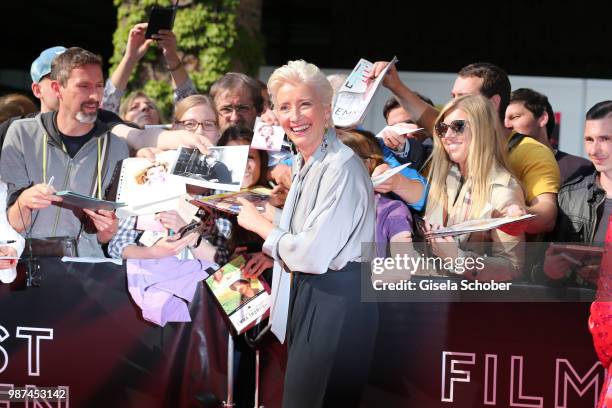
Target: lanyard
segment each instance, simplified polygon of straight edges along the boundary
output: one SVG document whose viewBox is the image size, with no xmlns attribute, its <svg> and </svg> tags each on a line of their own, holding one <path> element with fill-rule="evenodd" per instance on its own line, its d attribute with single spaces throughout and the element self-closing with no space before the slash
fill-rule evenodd
<svg viewBox="0 0 612 408">
<path fill-rule="evenodd" d="M 101 141 L 99 136 L 97 139 L 97 178 L 96 176 L 97 184 L 97 198 L 102 200 L 102 188 L 101 165 Z M 43 132 L 43 155 L 42 176 L 43 183 L 47 184 L 47 147 L 48 137 L 47 132 Z M 62 149 L 66 154 L 67 152 L 65 145 L 62 143 Z"/>
</svg>

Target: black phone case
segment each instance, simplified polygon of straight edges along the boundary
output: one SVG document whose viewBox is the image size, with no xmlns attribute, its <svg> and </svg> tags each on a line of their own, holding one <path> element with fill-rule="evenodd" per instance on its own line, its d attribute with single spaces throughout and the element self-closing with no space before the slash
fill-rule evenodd
<svg viewBox="0 0 612 408">
<path fill-rule="evenodd" d="M 179 239 L 181 239 L 198 228 L 201 224 L 201 222 L 199 221 L 194 221 L 189 224 L 188 224 L 183 227 L 177 232 L 179 235 Z"/>
<path fill-rule="evenodd" d="M 153 35 L 158 33 L 159 30 L 163 29 L 168 30 L 172 30 L 175 12 L 175 7 L 159 7 L 155 6 L 151 9 L 147 29 L 145 34 L 145 38 L 150 39 Z"/>
</svg>

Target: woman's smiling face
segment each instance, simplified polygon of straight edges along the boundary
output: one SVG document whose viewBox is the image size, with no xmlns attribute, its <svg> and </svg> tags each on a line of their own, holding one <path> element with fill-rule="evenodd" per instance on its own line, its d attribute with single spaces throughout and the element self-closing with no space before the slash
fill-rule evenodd
<svg viewBox="0 0 612 408">
<path fill-rule="evenodd" d="M 325 129 L 330 117 L 330 108 L 322 105 L 314 89 L 307 85 L 302 83 L 296 84 L 287 82 L 278 89 L 275 100 L 276 102 L 275 113 L 279 121 L 285 132 L 302 154 L 308 157 L 313 153 L 320 144 L 323 138 Z"/>
</svg>

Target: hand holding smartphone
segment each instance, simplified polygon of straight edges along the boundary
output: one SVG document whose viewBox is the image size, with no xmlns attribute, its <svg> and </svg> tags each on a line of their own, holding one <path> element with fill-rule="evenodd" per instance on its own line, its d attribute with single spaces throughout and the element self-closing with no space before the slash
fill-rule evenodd
<svg viewBox="0 0 612 408">
<path fill-rule="evenodd" d="M 146 39 L 150 39 L 153 35 L 157 34 L 161 30 L 172 30 L 175 15 L 178 1 L 171 7 L 165 7 L 153 6 L 150 11 L 149 19 L 145 36 Z"/>
</svg>

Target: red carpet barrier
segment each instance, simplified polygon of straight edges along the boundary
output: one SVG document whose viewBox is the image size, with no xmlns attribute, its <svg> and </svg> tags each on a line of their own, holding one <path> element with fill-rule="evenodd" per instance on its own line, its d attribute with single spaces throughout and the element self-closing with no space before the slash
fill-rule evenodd
<svg viewBox="0 0 612 408">
<path fill-rule="evenodd" d="M 43 260 L 41 287 L 18 290 L 17 285 L 0 285 L 0 406 L 6 406 L 8 388 L 30 385 L 41 387 L 68 387 L 70 401 L 41 406 L 64 407 L 194 407 L 226 397 L 227 332 L 211 299 L 201 289 L 192 308 L 193 323 L 169 324 L 163 329 L 143 321 L 128 295 L 124 268 L 108 264 L 65 264 L 56 259 Z M 592 407 L 603 382 L 603 369 L 597 362 L 587 327 L 589 302 L 489 303 L 380 303 L 380 329 L 370 383 L 365 393 L 367 406 L 404 407 Z M 283 350 L 274 344 L 262 350 L 261 401 L 267 407 L 279 406 L 282 393 Z M 592 295 L 591 291 L 515 284 L 518 289 L 537 294 L 537 298 L 560 299 L 585 299 Z"/>
</svg>

